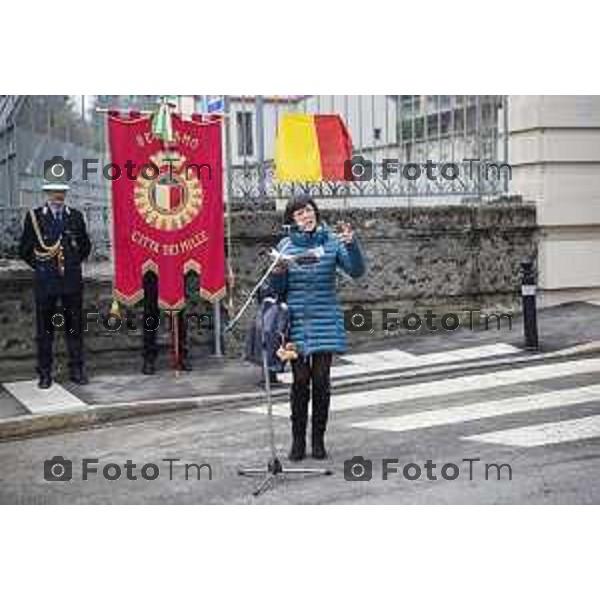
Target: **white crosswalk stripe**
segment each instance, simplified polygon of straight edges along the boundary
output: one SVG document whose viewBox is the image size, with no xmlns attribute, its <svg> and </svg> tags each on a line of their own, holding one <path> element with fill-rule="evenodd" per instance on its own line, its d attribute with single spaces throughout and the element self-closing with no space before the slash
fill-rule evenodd
<svg viewBox="0 0 600 600">
<path fill-rule="evenodd" d="M 600 438 L 600 414 L 573 419 L 573 407 L 587 404 L 586 412 L 594 405 L 600 406 L 600 384 L 574 386 L 556 390 L 516 395 L 510 395 L 510 386 L 526 383 L 558 381 L 566 377 L 600 373 L 600 357 L 580 360 L 541 364 L 461 377 L 344 394 L 335 394 L 332 398 L 332 411 L 347 411 L 384 406 L 389 407 L 386 412 L 393 413 L 395 404 L 401 414 L 389 414 L 370 419 L 345 419 L 345 427 L 386 432 L 404 432 L 438 427 L 455 426 L 465 423 L 479 423 L 488 430 L 493 427 L 493 418 L 522 415 L 524 420 L 533 418 L 538 422 L 543 419 L 546 410 L 571 408 L 568 418 L 554 418 L 545 423 L 498 429 L 472 435 L 472 425 L 467 436 L 458 429 L 457 436 L 464 441 L 529 448 L 595 438 Z M 447 397 L 450 405 L 435 408 L 410 411 L 406 402 L 422 399 Z M 501 399 L 461 402 L 459 393 L 481 392 L 496 391 Z M 274 416 L 289 417 L 289 402 L 275 404 L 273 410 Z M 240 410 L 248 412 L 265 414 L 266 407 L 262 405 Z M 393 361 L 400 358 L 394 350 L 379 359 Z M 371 355 L 357 358 L 373 365 L 375 359 Z"/>
<path fill-rule="evenodd" d="M 528 383 L 596 372 L 600 372 L 600 358 L 593 358 L 576 361 L 539 365 L 489 373 L 472 375 L 370 391 L 345 394 L 335 394 L 332 398 L 331 411 L 341 411 L 406 402 L 422 398 L 442 397 L 453 394 L 485 390 L 523 383 Z M 289 416 L 289 402 L 274 404 L 273 415 L 285 417 Z M 263 405 L 241 410 L 249 412 L 264 414 L 267 408 Z"/>
<path fill-rule="evenodd" d="M 417 355 L 399 350 L 392 350 L 346 355 L 343 359 L 351 364 L 336 365 L 332 367 L 331 374 L 332 379 L 340 377 L 356 376 L 389 371 L 396 369 L 404 369 L 445 364 L 456 362 L 506 356 L 521 352 L 519 348 L 509 344 L 500 343 L 462 348 L 449 351 Z M 292 377 L 291 372 L 287 372 L 277 378 L 284 383 L 291 383 Z"/>
<path fill-rule="evenodd" d="M 571 406 L 584 403 L 600 401 L 600 385 L 593 385 L 576 388 L 530 395 L 525 395 L 514 398 L 474 403 L 435 410 L 423 411 L 406 415 L 376 419 L 352 424 L 352 427 L 397 432 L 449 425 L 499 416 L 553 408 Z"/>
<path fill-rule="evenodd" d="M 57 412 L 79 408 L 85 408 L 87 405 L 59 384 L 55 383 L 48 389 L 42 389 L 38 388 L 36 380 L 3 383 L 3 387 L 10 393 L 31 413 L 36 414 Z"/>
<path fill-rule="evenodd" d="M 600 437 L 600 414 L 582 418 L 564 420 L 502 430 L 464 437 L 465 440 L 530 448 L 545 445 L 550 445 Z"/>
</svg>

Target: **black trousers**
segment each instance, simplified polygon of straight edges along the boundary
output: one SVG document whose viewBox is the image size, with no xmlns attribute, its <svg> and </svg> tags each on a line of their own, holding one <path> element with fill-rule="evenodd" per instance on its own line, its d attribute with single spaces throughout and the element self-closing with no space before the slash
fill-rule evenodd
<svg viewBox="0 0 600 600">
<path fill-rule="evenodd" d="M 160 323 L 160 312 L 158 300 L 158 278 L 156 274 L 152 272 L 148 272 L 144 274 L 143 283 L 144 293 L 143 316 L 143 353 L 144 361 L 150 362 L 154 362 L 158 354 L 157 334 L 160 328 L 166 329 L 167 323 Z M 179 345 L 179 354 L 181 362 L 189 360 L 189 348 L 187 332 L 186 315 L 184 310 L 177 312 L 177 337 Z M 172 336 L 172 323 L 168 323 L 169 331 Z"/>
<path fill-rule="evenodd" d="M 328 418 L 330 401 L 330 373 L 332 358 L 332 352 L 320 352 L 306 356 L 300 355 L 298 359 L 292 362 L 293 381 L 291 391 L 291 418 L 293 435 L 304 436 L 306 431 L 308 412 L 308 405 L 310 400 L 312 383 L 312 434 L 323 434 L 326 430 Z"/>
<path fill-rule="evenodd" d="M 64 330 L 69 360 L 69 367 L 71 371 L 82 368 L 84 363 L 83 346 L 82 299 L 81 292 L 56 295 L 54 294 L 36 298 L 37 369 L 39 374 L 50 375 L 52 370 L 54 333 L 58 330 Z M 62 307 L 63 311 L 59 310 L 59 303 Z"/>
</svg>

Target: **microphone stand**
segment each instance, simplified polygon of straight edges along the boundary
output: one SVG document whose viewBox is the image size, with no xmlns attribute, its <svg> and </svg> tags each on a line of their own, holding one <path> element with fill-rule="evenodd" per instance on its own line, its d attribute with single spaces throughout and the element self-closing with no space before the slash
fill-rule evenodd
<svg viewBox="0 0 600 600">
<path fill-rule="evenodd" d="M 265 467 L 239 468 L 238 476 L 247 476 L 262 475 L 263 479 L 252 494 L 257 497 L 275 483 L 278 479 L 287 475 L 332 475 L 333 471 L 326 468 L 290 468 L 284 467 L 278 455 L 275 442 L 273 411 L 273 405 L 264 322 L 264 302 L 261 306 L 261 344 L 262 364 L 265 387 L 265 393 L 267 405 L 267 424 L 269 440 L 270 457 Z M 225 331 L 230 330 L 237 322 L 249 305 L 252 299 L 273 271 L 284 258 L 283 252 L 287 245 L 275 253 L 271 265 L 252 291 L 249 297 L 236 316 L 229 324 Z"/>
</svg>

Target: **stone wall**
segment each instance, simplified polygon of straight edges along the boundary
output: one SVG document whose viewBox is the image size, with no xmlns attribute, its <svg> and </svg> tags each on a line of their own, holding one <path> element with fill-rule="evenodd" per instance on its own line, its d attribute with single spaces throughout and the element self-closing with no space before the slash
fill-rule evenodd
<svg viewBox="0 0 600 600">
<path fill-rule="evenodd" d="M 339 290 L 344 309 L 359 305 L 373 312 L 374 331 L 352 333 L 349 337 L 352 346 L 386 337 L 379 324 L 381 308 L 397 309 L 400 315 L 414 311 L 421 315 L 429 308 L 438 314 L 480 309 L 489 312 L 499 310 L 519 310 L 519 269 L 522 259 L 535 257 L 536 240 L 535 207 L 516 203 L 494 205 L 441 207 L 356 209 L 342 212 L 322 210 L 323 218 L 330 224 L 342 219 L 353 223 L 367 254 L 368 274 L 357 282 L 340 276 Z M 0 379 L 11 373 L 31 370 L 34 358 L 34 339 L 33 304 L 31 296 L 31 271 L 9 257 L 15 246 L 14 241 L 4 244 L 3 253 L 6 258 L 0 265 Z M 280 212 L 235 212 L 232 217 L 232 266 L 235 277 L 232 298 L 223 302 L 226 309 L 239 308 L 268 262 L 268 251 L 280 237 Z M 116 334 L 92 325 L 86 335 L 86 346 L 95 370 L 138 368 L 140 362 L 141 335 L 125 333 L 125 328 Z M 106 314 L 111 302 L 111 265 L 105 261 L 87 264 L 85 305 Z M 225 338 L 226 353 L 239 356 L 253 307 L 233 333 Z M 202 331 L 193 333 L 194 359 L 208 355 L 212 350 L 212 332 Z M 210 312 L 210 306 L 197 300 L 193 310 L 204 313 Z M 168 340 L 168 331 L 160 336 L 165 344 Z M 64 367 L 64 357 L 58 361 Z"/>
</svg>

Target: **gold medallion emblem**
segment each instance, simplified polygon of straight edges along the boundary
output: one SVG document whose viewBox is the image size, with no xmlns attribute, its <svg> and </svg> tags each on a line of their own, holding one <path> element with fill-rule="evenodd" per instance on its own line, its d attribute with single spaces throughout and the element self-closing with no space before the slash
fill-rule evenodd
<svg viewBox="0 0 600 600">
<path fill-rule="evenodd" d="M 202 186 L 194 169 L 185 169 L 186 159 L 183 155 L 177 152 L 160 152 L 150 158 L 151 162 L 158 168 L 158 176 L 150 179 L 147 172 L 143 177 L 144 169 L 140 172 L 136 181 L 135 192 L 135 202 L 138 212 L 147 224 L 157 229 L 169 231 L 183 228 L 193 220 L 201 210 L 203 201 Z"/>
</svg>

